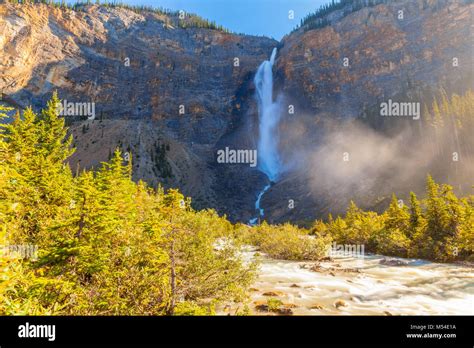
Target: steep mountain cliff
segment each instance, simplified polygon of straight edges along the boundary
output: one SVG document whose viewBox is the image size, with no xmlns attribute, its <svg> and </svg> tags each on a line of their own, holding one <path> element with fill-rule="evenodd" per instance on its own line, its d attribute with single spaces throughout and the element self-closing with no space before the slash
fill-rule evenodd
<svg viewBox="0 0 474 348">
<path fill-rule="evenodd" d="M 0 88 L 4 100 L 14 106 L 42 107 L 56 89 L 61 99 L 81 103 L 95 103 L 95 119 L 72 118 L 68 121 L 77 149 L 71 167 L 97 167 L 117 146 L 132 153 L 134 165 L 134 179 L 143 179 L 153 185 L 160 183 L 167 187 L 177 187 L 192 198 L 197 208 L 211 207 L 235 220 L 246 221 L 253 216 L 256 196 L 266 183 L 264 175 L 251 166 L 216 163 L 216 151 L 228 147 L 235 149 L 256 149 L 258 112 L 255 100 L 253 78 L 261 62 L 269 57 L 274 47 L 279 47 L 275 67 L 275 93 L 281 100 L 280 151 L 285 170 L 281 178 L 263 197 L 262 204 L 268 219 L 275 221 L 311 219 L 344 208 L 352 194 L 368 207 L 377 207 L 391 191 L 410 183 L 411 175 L 399 182 L 384 180 L 385 175 L 378 175 L 370 185 L 364 185 L 364 168 L 358 171 L 358 179 L 333 188 L 316 186 L 313 169 L 321 157 L 311 155 L 325 148 L 331 129 L 340 129 L 341 120 L 359 118 L 371 131 L 399 136 L 401 121 L 374 117 L 374 112 L 380 103 L 389 99 L 413 101 L 428 105 L 441 88 L 449 94 L 460 94 L 473 87 L 472 30 L 474 3 L 460 0 L 400 0 L 357 9 L 343 8 L 332 11 L 316 26 L 304 25 L 278 42 L 268 38 L 233 34 L 207 25 L 196 17 L 179 18 L 179 14 L 155 11 L 135 11 L 126 8 L 83 5 L 74 10 L 38 4 L 24 5 L 0 4 Z M 392 142 L 382 139 L 373 143 L 375 147 Z M 427 162 L 420 172 L 422 178 L 430 168 Z M 290 200 L 296 201 L 296 208 L 287 208 Z M 342 137 L 356 132 L 352 127 Z"/>
<path fill-rule="evenodd" d="M 317 25 L 307 24 L 284 38 L 281 43 L 276 72 L 278 90 L 285 99 L 283 114 L 281 152 L 289 168 L 287 174 L 263 197 L 262 204 L 268 213 L 266 217 L 273 221 L 298 220 L 311 220 L 315 215 L 326 216 L 329 212 L 342 213 L 352 199 L 366 208 L 376 209 L 387 202 L 392 191 L 406 198 L 409 190 L 422 191 L 424 177 L 429 172 L 459 187 L 470 190 L 474 173 L 472 141 L 466 146 L 462 160 L 456 163 L 456 169 L 452 168 L 452 157 L 460 145 L 453 142 L 456 130 L 447 130 L 443 136 L 430 135 L 431 122 L 426 109 L 440 93 L 449 96 L 454 93 L 461 95 L 474 87 L 473 43 L 473 21 L 474 5 L 471 1 L 429 0 L 411 1 L 383 1 L 375 6 L 369 6 L 356 10 L 347 6 L 315 19 Z M 414 103 L 420 106 L 420 120 L 404 117 L 380 117 L 380 104 L 389 100 Z M 464 125 L 465 143 L 474 130 L 472 123 Z M 342 125 L 346 119 L 359 119 L 358 125 Z M 288 209 L 289 199 L 295 201 L 295 209 Z M 293 105 L 294 114 L 288 114 L 286 106 Z M 300 157 L 301 163 L 294 165 L 295 159 Z M 460 177 L 454 179 L 454 170 Z M 347 153 L 347 162 L 342 161 Z"/>
<path fill-rule="evenodd" d="M 249 109 L 255 115 L 252 78 L 261 61 L 269 55 L 278 42 L 267 38 L 232 34 L 223 31 L 199 27 L 180 19 L 177 14 L 142 11 L 138 13 L 125 8 L 116 7 L 83 6 L 77 11 L 40 4 L 30 5 L 2 4 L 0 8 L 0 89 L 10 101 L 25 106 L 42 107 L 50 97 L 53 91 L 57 89 L 60 98 L 69 102 L 95 102 L 96 119 L 91 121 L 71 120 L 70 125 L 77 148 L 71 166 L 97 167 L 118 146 L 132 153 L 134 160 L 134 175 L 136 179 L 143 179 L 154 185 L 161 181 L 166 187 L 178 187 L 200 207 L 210 206 L 233 213 L 232 204 L 240 210 L 253 210 L 255 187 L 248 185 L 246 196 L 237 191 L 229 195 L 237 200 L 230 202 L 227 190 L 233 191 L 244 184 L 245 175 L 259 177 L 259 173 L 255 170 L 232 179 L 222 173 L 215 160 L 215 146 L 229 134 L 233 134 L 245 122 Z M 246 199 L 242 206 L 235 202 L 240 199 Z"/>
</svg>

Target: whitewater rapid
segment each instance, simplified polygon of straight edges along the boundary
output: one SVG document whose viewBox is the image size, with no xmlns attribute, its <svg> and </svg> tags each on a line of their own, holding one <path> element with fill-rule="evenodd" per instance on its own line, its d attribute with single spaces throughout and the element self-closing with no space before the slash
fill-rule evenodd
<svg viewBox="0 0 474 348">
<path fill-rule="evenodd" d="M 414 259 L 388 258 L 406 264 L 397 266 L 385 265 L 381 264 L 387 257 L 376 255 L 365 256 L 363 260 L 350 257 L 336 257 L 332 261 L 318 262 L 298 262 L 272 259 L 264 256 L 259 256 L 261 260 L 258 279 L 252 286 L 251 299 L 253 314 L 267 315 L 272 313 L 258 311 L 254 304 L 265 302 L 271 297 L 263 295 L 274 291 L 272 298 L 277 298 L 290 307 L 293 314 L 298 315 L 474 315 L 474 268 L 455 264 L 442 264 Z M 247 258 L 251 259 L 255 257 L 255 252 L 248 252 Z M 336 306 L 337 301 L 343 305 Z"/>
</svg>

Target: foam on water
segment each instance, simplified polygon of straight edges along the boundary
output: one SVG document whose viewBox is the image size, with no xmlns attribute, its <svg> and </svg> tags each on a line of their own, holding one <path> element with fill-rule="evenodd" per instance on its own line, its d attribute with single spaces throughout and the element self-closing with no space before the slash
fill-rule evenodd
<svg viewBox="0 0 474 348">
<path fill-rule="evenodd" d="M 285 295 L 279 299 L 286 303 L 290 303 L 296 306 L 293 310 L 294 314 L 307 315 L 348 314 L 357 315 L 370 314 L 379 315 L 388 312 L 395 315 L 436 314 L 474 314 L 474 269 L 451 264 L 439 264 L 414 260 L 403 266 L 386 266 L 380 264 L 381 256 L 368 256 L 363 260 L 351 258 L 336 258 L 334 262 L 321 263 L 323 271 L 314 271 L 304 268 L 307 262 L 282 261 L 263 258 L 258 281 L 252 286 L 259 290 L 252 295 L 254 301 L 269 299 L 261 294 L 267 291 L 282 291 Z M 347 306 L 336 308 L 333 304 L 338 300 L 343 300 Z M 317 305 L 321 305 L 324 309 L 310 309 Z M 344 272 L 343 269 L 350 270 L 358 269 L 359 271 Z"/>
</svg>

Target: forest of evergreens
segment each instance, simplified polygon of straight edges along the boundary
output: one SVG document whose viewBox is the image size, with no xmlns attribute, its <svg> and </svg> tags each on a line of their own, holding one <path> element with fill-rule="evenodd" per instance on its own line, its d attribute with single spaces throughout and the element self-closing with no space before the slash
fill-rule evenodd
<svg viewBox="0 0 474 348">
<path fill-rule="evenodd" d="M 460 260 L 467 260 L 474 261 L 473 255 L 474 247 L 474 196 L 459 199 L 453 192 L 451 186 L 438 184 L 428 175 L 427 184 L 427 198 L 420 201 L 415 194 L 411 192 L 409 206 L 404 205 L 394 194 L 389 208 L 382 214 L 362 211 L 352 201 L 345 216 L 334 219 L 330 216 L 328 222 L 316 221 L 311 231 L 317 236 L 324 236 L 328 235 L 339 244 L 355 244 L 364 245 L 366 251 L 379 254 L 403 257 L 419 258 L 445 262 Z"/>
<path fill-rule="evenodd" d="M 176 189 L 165 193 L 161 188 L 151 189 L 144 182 L 134 183 L 131 179 L 131 158 L 127 163 L 118 149 L 111 160 L 96 171 L 84 170 L 74 174 L 65 161 L 72 153 L 71 146 L 72 138 L 67 136 L 63 118 L 58 117 L 55 106 L 59 101 L 55 96 L 38 116 L 30 108 L 11 123 L 2 125 L 2 134 L 0 140 L 0 196 L 2 229 L 1 237 L 6 247 L 0 260 L 3 271 L 0 282 L 0 314 L 68 314 L 109 315 L 211 314 L 214 303 L 219 300 L 231 300 L 240 301 L 255 275 L 255 265 L 240 260 L 238 241 L 233 237 L 234 227 L 224 218 L 218 217 L 214 211 L 193 212 L 188 201 Z M 8 253 L 8 246 L 30 245 L 38 247 L 36 260 L 29 258 L 12 258 Z"/>
<path fill-rule="evenodd" d="M 449 185 L 439 185 L 429 176 L 427 182 L 427 197 L 421 201 L 412 193 L 409 206 L 401 205 L 395 195 L 388 209 L 382 214 L 361 211 L 353 202 L 344 217 L 329 218 L 327 222 L 318 221 L 308 230 L 287 224 L 274 226 L 265 223 L 255 227 L 239 224 L 233 225 L 212 210 L 196 211 L 191 208 L 190 200 L 176 190 L 149 187 L 143 182 L 132 182 L 132 157 L 116 150 L 111 159 L 94 170 L 72 170 L 66 162 L 74 150 L 63 118 L 57 114 L 58 99 L 55 94 L 44 110 L 37 114 L 30 109 L 16 115 L 13 121 L 0 124 L 0 236 L 3 246 L 0 256 L 0 314 L 23 315 L 189 315 L 212 314 L 218 302 L 244 302 L 249 286 L 256 278 L 258 263 L 243 259 L 242 248 L 250 243 L 271 257 L 294 260 L 316 260 L 325 256 L 331 242 L 346 244 L 364 244 L 369 252 L 406 257 L 416 257 L 445 262 L 473 259 L 474 233 L 474 197 L 457 198 Z M 21 255 L 19 246 L 31 246 L 35 251 L 34 257 Z M 245 306 L 237 314 L 246 314 Z"/>
<path fill-rule="evenodd" d="M 392 0 L 332 0 L 331 2 L 323 5 L 314 12 L 309 14 L 302 19 L 301 18 L 300 24 L 295 30 L 302 28 L 306 31 L 323 28 L 331 24 L 331 23 L 327 16 L 336 11 L 344 9 L 342 16 L 344 17 L 365 7 L 372 7 L 384 3 L 388 3 Z"/>
<path fill-rule="evenodd" d="M 177 11 L 173 11 L 162 7 L 158 7 L 142 5 L 130 5 L 121 1 L 106 1 L 97 0 L 93 1 L 89 0 L 82 1 L 78 1 L 74 3 L 70 3 L 63 0 L 59 1 L 51 0 L 5 0 L 9 3 L 16 5 L 42 4 L 57 8 L 73 10 L 74 11 L 83 11 L 89 6 L 94 5 L 101 6 L 105 8 L 121 8 L 129 10 L 139 14 L 148 13 L 153 13 L 167 16 L 166 23 L 168 26 L 173 24 L 181 28 L 200 28 L 216 30 L 231 33 L 228 29 L 218 24 L 214 21 L 210 21 L 195 14 Z"/>
</svg>

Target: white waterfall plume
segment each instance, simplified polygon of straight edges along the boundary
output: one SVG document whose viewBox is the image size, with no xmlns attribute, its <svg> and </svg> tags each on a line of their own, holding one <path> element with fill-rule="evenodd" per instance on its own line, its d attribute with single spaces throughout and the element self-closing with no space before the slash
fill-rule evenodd
<svg viewBox="0 0 474 348">
<path fill-rule="evenodd" d="M 259 169 L 267 175 L 271 182 L 277 181 L 280 170 L 280 161 L 278 151 L 278 125 L 280 117 L 279 105 L 273 101 L 273 80 L 272 69 L 278 49 L 274 48 L 270 59 L 263 62 L 260 66 L 255 76 L 254 81 L 256 88 L 256 95 L 258 103 L 259 117 L 259 128 L 258 157 Z"/>
<path fill-rule="evenodd" d="M 272 182 L 276 181 L 280 172 L 280 160 L 278 152 L 278 125 L 280 117 L 279 105 L 273 101 L 273 75 L 272 70 L 277 52 L 277 48 L 274 48 L 271 55 L 270 60 L 265 60 L 259 67 L 255 76 L 254 81 L 256 88 L 256 95 L 258 103 L 259 119 L 258 161 L 259 164 L 258 169 L 267 175 L 268 179 Z M 258 216 L 250 220 L 250 224 L 256 224 L 264 214 L 264 210 L 260 206 L 260 202 L 264 194 L 270 189 L 271 185 L 268 183 L 258 195 L 255 205 Z"/>
</svg>

